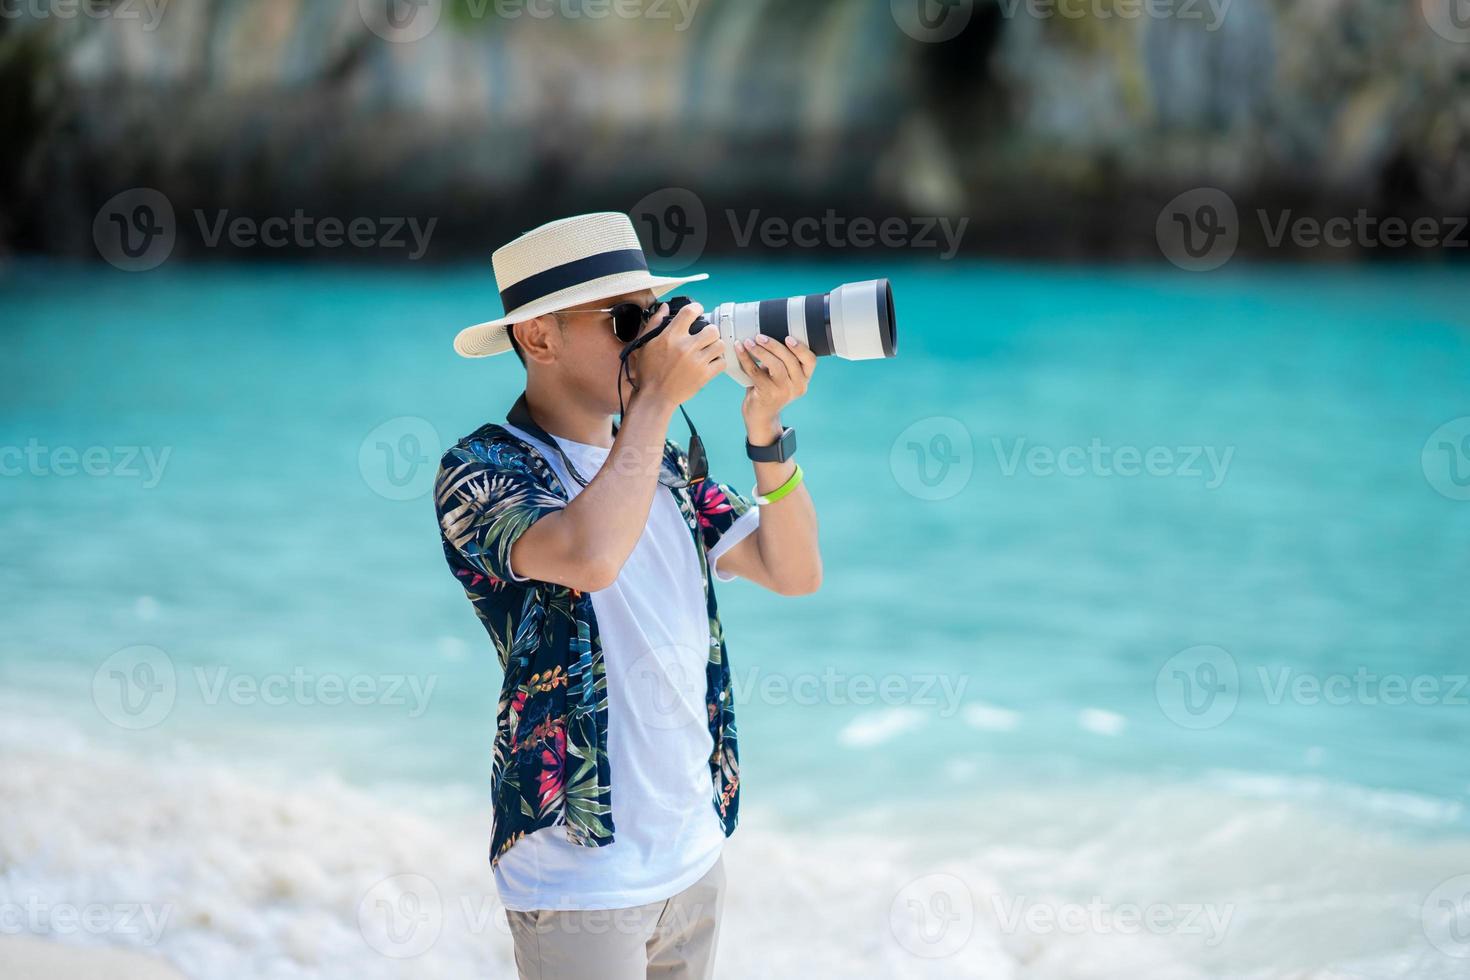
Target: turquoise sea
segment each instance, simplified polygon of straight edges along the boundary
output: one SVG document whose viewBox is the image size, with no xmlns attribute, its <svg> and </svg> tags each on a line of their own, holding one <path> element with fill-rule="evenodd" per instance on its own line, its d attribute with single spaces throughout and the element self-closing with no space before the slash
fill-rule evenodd
<svg viewBox="0 0 1470 980">
<path fill-rule="evenodd" d="M 717 587 L 740 705 L 744 811 L 729 853 L 733 889 L 721 975 L 1008 977 L 1461 977 L 1469 947 L 1470 799 L 1470 325 L 1463 269 L 1247 267 L 1196 275 L 1139 266 L 711 264 L 691 294 L 706 304 L 797 294 L 887 274 L 898 302 L 899 357 L 887 362 L 821 361 L 809 395 L 789 411 L 821 522 L 826 581 L 817 595 L 783 599 L 742 581 Z M 499 675 L 489 643 L 442 560 L 428 491 L 439 449 L 510 407 L 523 376 L 515 358 L 461 361 L 449 347 L 456 329 L 499 312 L 488 269 L 169 265 L 143 274 L 22 261 L 0 268 L 0 612 L 0 902 L 142 903 L 172 910 L 169 926 L 149 944 L 196 976 L 512 976 L 504 928 L 463 912 L 494 897 L 486 864 L 490 748 Z M 384 954 L 361 910 L 375 883 L 404 872 L 428 877 L 442 900 L 443 933 L 418 959 Z M 689 405 L 720 479 L 746 489 L 736 383 L 718 378 Z M 1129 908 L 1154 909 L 1168 926 L 1125 928 Z M 85 935 L 68 941 L 144 943 L 132 934 Z"/>
</svg>

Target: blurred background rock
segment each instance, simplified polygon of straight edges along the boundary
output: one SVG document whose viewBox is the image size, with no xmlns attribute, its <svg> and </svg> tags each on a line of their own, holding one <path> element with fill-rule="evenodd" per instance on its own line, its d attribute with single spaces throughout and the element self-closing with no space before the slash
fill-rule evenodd
<svg viewBox="0 0 1470 980">
<path fill-rule="evenodd" d="M 0 26 L 0 250 L 94 257 L 90 218 L 114 193 L 141 186 L 160 188 L 179 210 L 228 208 L 233 215 L 386 215 L 437 218 L 430 258 L 475 256 L 552 214 L 622 209 L 665 187 L 690 188 L 711 212 L 969 217 L 965 250 L 998 255 L 1157 257 L 1153 226 L 1163 202 L 1194 186 L 1221 186 L 1240 204 L 1336 215 L 1367 207 L 1380 217 L 1463 214 L 1470 200 L 1470 45 L 1449 0 L 1063 0 L 1058 6 L 1039 0 L 554 0 L 134 0 L 110 3 L 7 0 Z M 730 222 L 712 220 L 709 252 L 736 245 Z M 1243 221 L 1241 251 L 1263 251 L 1261 227 Z M 181 235 L 179 254 L 201 248 Z"/>
</svg>

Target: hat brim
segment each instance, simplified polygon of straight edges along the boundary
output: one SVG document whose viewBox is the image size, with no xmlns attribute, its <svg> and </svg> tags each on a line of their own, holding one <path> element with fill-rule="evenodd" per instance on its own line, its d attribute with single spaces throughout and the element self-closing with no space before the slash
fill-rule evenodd
<svg viewBox="0 0 1470 980">
<path fill-rule="evenodd" d="M 457 353 L 466 358 L 480 358 L 504 353 L 512 349 L 509 334 L 509 325 L 585 303 L 647 289 L 660 297 L 680 285 L 707 279 L 708 273 L 681 277 L 654 276 L 646 272 L 626 272 L 591 280 L 549 295 L 511 311 L 501 318 L 465 328 L 455 338 L 454 347 Z"/>
</svg>

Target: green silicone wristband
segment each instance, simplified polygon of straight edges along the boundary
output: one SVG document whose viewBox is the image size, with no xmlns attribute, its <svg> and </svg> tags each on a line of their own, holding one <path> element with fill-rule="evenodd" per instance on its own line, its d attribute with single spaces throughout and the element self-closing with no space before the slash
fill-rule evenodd
<svg viewBox="0 0 1470 980">
<path fill-rule="evenodd" d="M 752 496 L 754 503 L 758 506 L 764 506 L 778 501 L 792 492 L 800 485 L 803 479 L 803 473 L 800 464 L 796 464 L 795 472 L 783 485 L 766 495 L 759 495 L 757 486 L 752 488 Z"/>
</svg>

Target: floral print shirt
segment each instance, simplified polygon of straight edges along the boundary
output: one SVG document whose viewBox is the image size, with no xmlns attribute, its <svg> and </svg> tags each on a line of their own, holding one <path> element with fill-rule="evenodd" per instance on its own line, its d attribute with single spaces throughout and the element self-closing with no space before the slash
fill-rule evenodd
<svg viewBox="0 0 1470 980">
<path fill-rule="evenodd" d="M 548 826 L 563 825 L 569 841 L 593 848 L 614 841 L 613 796 L 607 753 L 607 684 L 592 597 L 578 590 L 549 582 L 514 580 L 509 569 L 509 556 L 516 539 L 540 517 L 567 505 L 568 492 L 540 452 L 502 426 L 488 423 L 444 453 L 435 488 L 435 503 L 446 560 L 492 640 L 504 675 L 497 713 L 492 772 L 493 835 L 489 851 L 492 865 L 521 837 Z M 686 489 L 659 488 L 674 494 L 693 539 L 704 584 L 710 628 L 705 697 L 714 749 L 709 760 L 713 804 L 728 837 L 736 826 L 739 797 L 739 763 L 730 670 L 711 580 L 708 553 L 752 503 L 728 486 L 706 479 Z M 663 467 L 688 479 L 688 457 L 676 444 L 666 441 Z"/>
</svg>

